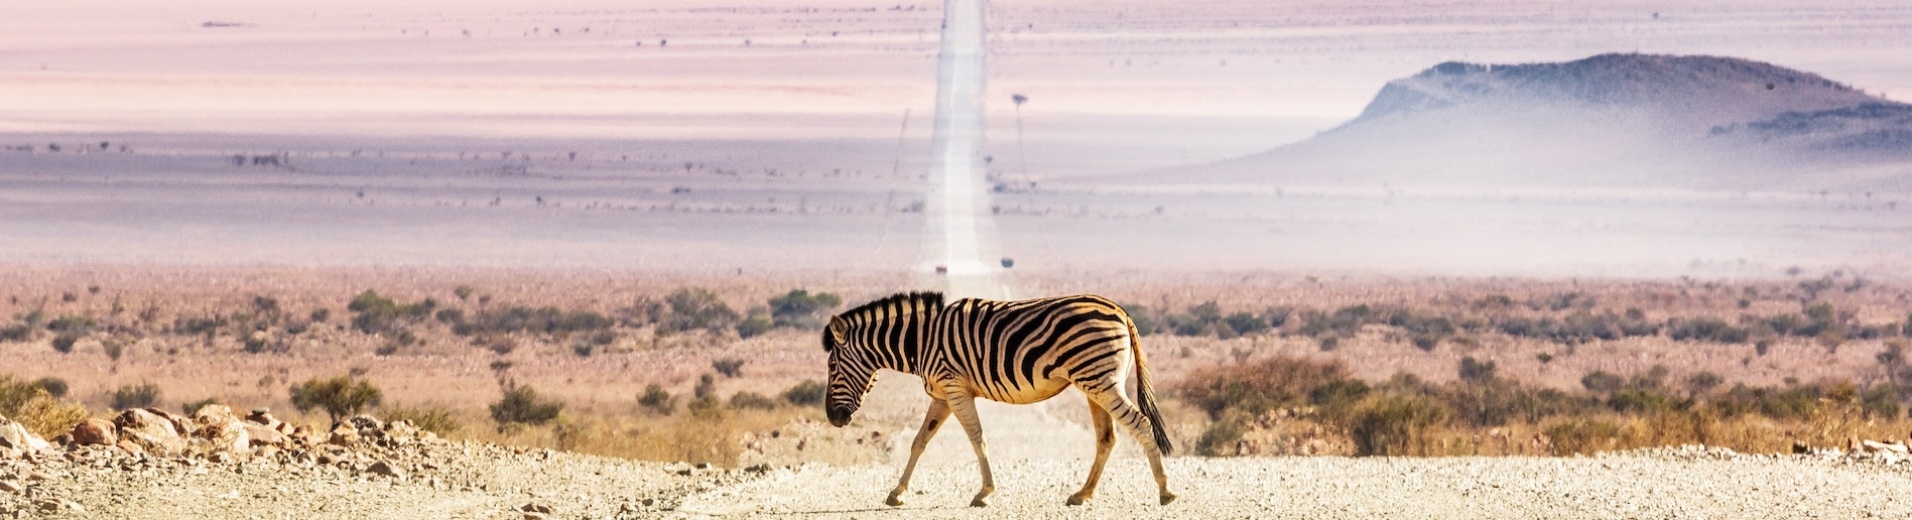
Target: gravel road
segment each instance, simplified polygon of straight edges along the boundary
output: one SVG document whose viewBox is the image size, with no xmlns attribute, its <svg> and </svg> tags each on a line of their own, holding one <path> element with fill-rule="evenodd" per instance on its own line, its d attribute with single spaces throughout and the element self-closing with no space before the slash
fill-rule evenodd
<svg viewBox="0 0 1912 520">
<path fill-rule="evenodd" d="M 977 480 L 974 464 L 941 464 L 922 468 L 905 507 L 893 509 L 881 505 L 897 469 L 887 467 L 807 468 L 686 498 L 676 516 L 802 516 L 832 518 L 1100 518 L 1123 517 L 1196 518 L 1912 518 L 1912 471 L 1906 466 L 1807 456 L 1714 456 L 1695 450 L 1666 449 L 1655 452 L 1580 458 L 1467 458 L 1399 459 L 1324 457 L 1236 459 L 1175 458 L 1167 466 L 1181 499 L 1168 506 L 1157 506 L 1144 462 L 1137 457 L 1114 461 L 1097 498 L 1080 508 L 1062 505 L 1086 470 L 1082 461 L 1027 459 L 995 465 L 998 488 L 994 503 L 983 511 L 965 506 Z"/>
<path fill-rule="evenodd" d="M 763 464 L 743 471 L 625 460 L 464 442 L 421 441 L 390 447 L 360 443 L 356 449 L 303 449 L 240 458 L 136 455 L 105 446 L 58 448 L 0 461 L 0 518 L 257 519 L 282 518 L 592 518 L 945 518 L 1912 518 L 1912 458 L 1883 450 L 1872 454 L 1746 455 L 1695 447 L 1659 449 L 1591 457 L 1409 458 L 1292 457 L 1215 459 L 1179 456 L 1166 461 L 1173 486 L 1182 498 L 1169 506 L 1157 506 L 1146 463 L 1132 438 L 1120 440 L 1097 497 L 1084 507 L 1062 504 L 1081 482 L 1093 449 L 1088 434 L 1064 412 L 1082 403 L 1066 396 L 1035 406 L 988 405 L 981 410 L 998 486 L 987 509 L 966 506 L 979 481 L 974 458 L 958 429 L 932 441 L 903 508 L 882 506 L 914 431 L 887 435 L 890 461 L 851 466 Z M 920 412 L 922 396 L 896 390 L 913 382 L 899 377 L 872 399 L 868 428 Z"/>
</svg>

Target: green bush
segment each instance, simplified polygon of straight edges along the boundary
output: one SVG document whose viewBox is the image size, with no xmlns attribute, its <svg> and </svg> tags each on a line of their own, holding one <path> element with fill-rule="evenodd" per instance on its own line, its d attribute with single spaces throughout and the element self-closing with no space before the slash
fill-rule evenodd
<svg viewBox="0 0 1912 520">
<path fill-rule="evenodd" d="M 1314 310 L 1302 313 L 1302 317 L 1305 322 L 1299 330 L 1300 334 L 1319 337 L 1329 333 L 1342 337 L 1352 336 L 1363 326 L 1376 319 L 1376 314 L 1371 307 L 1363 304 L 1340 308 L 1327 315 Z"/>
<path fill-rule="evenodd" d="M 1674 319 L 1669 321 L 1666 328 L 1669 337 L 1675 340 L 1702 340 L 1729 344 L 1747 342 L 1751 332 L 1744 328 L 1732 326 L 1721 320 L 1701 317 L 1688 319 Z"/>
<path fill-rule="evenodd" d="M 1583 412 L 1593 404 L 1556 389 L 1527 386 L 1511 380 L 1495 378 L 1454 382 L 1433 395 L 1456 414 L 1458 420 L 1475 427 L 1498 427 L 1513 422 L 1537 423 L 1551 416 Z"/>
<path fill-rule="evenodd" d="M 389 422 L 393 422 L 402 420 L 411 422 L 415 427 L 441 435 L 448 435 L 460 431 L 463 426 L 455 413 L 447 407 L 435 405 L 395 408 L 384 412 L 384 419 Z"/>
<path fill-rule="evenodd" d="M 658 325 L 658 332 L 663 333 L 685 332 L 695 330 L 722 331 L 730 329 L 741 319 L 739 315 L 709 290 L 700 288 L 687 288 L 675 291 L 666 297 L 666 302 L 670 311 Z"/>
<path fill-rule="evenodd" d="M 353 298 L 348 305 L 347 310 L 357 314 L 352 321 L 353 327 L 367 334 L 375 334 L 395 329 L 401 321 L 417 321 L 432 315 L 437 306 L 437 302 L 429 298 L 414 304 L 399 304 L 395 300 L 378 295 L 375 291 L 368 289 Z"/>
<path fill-rule="evenodd" d="M 719 359 L 712 361 L 712 367 L 720 374 L 728 378 L 734 378 L 742 376 L 741 367 L 745 365 L 748 361 L 738 358 L 728 357 Z"/>
<path fill-rule="evenodd" d="M 812 329 L 821 328 L 824 313 L 841 305 L 843 300 L 837 295 L 830 293 L 810 293 L 804 289 L 795 289 L 784 295 L 771 298 L 768 302 L 770 313 L 774 326 Z"/>
<path fill-rule="evenodd" d="M 697 399 L 701 399 L 709 397 L 714 397 L 715 387 L 715 378 L 711 373 L 701 374 L 698 382 L 693 389 L 693 397 Z"/>
<path fill-rule="evenodd" d="M 540 399 L 535 391 L 529 386 L 513 384 L 506 388 L 501 401 L 489 407 L 492 418 L 497 422 L 501 431 L 511 424 L 542 425 L 556 419 L 562 411 L 563 403 Z"/>
<path fill-rule="evenodd" d="M 552 306 L 536 308 L 513 306 L 482 311 L 474 315 L 467 321 L 460 321 L 452 324 L 454 333 L 460 335 L 495 335 L 515 333 L 532 333 L 563 337 L 575 333 L 601 332 L 614 326 L 615 322 L 602 314 L 585 310 L 564 311 Z"/>
<path fill-rule="evenodd" d="M 1236 448 L 1245 433 L 1245 428 L 1236 417 L 1230 417 L 1213 421 L 1206 427 L 1196 443 L 1195 450 L 1198 455 L 1205 456 L 1222 456 L 1238 454 Z"/>
<path fill-rule="evenodd" d="M 1138 334 L 1145 336 L 1156 334 L 1158 328 L 1157 319 L 1145 305 L 1127 303 L 1118 304 L 1128 315 Z"/>
<path fill-rule="evenodd" d="M 328 379 L 314 378 L 289 388 L 290 398 L 294 406 L 303 413 L 316 408 L 325 411 L 334 423 L 362 412 L 367 406 L 377 406 L 382 399 L 382 391 L 368 382 L 354 379 L 351 375 L 343 375 Z"/>
<path fill-rule="evenodd" d="M 160 398 L 161 391 L 158 385 L 151 382 L 143 382 L 136 385 L 126 385 L 116 389 L 111 398 L 111 408 L 118 410 L 123 410 L 137 408 L 146 408 L 154 406 Z"/>
<path fill-rule="evenodd" d="M 0 329 L 0 341 L 11 342 L 23 342 L 32 339 L 35 328 L 25 323 L 21 323 L 1 328 Z"/>
<path fill-rule="evenodd" d="M 1690 395 L 1702 395 L 1710 392 L 1725 382 L 1723 377 L 1715 373 L 1707 371 L 1702 371 L 1689 375 L 1686 381 L 1686 387 Z"/>
<path fill-rule="evenodd" d="M 1611 447 L 1621 434 L 1620 426 L 1610 421 L 1601 419 L 1578 418 L 1557 423 L 1544 429 L 1543 433 L 1550 442 L 1550 452 L 1555 455 L 1590 454 Z"/>
<path fill-rule="evenodd" d="M 92 332 L 96 327 L 95 321 L 91 316 L 77 315 L 66 315 L 51 321 L 46 324 L 47 329 L 54 332 L 82 335 Z"/>
<path fill-rule="evenodd" d="M 812 380 L 806 380 L 793 386 L 782 393 L 782 398 L 791 404 L 799 406 L 813 406 L 822 404 L 827 395 L 827 387 L 822 383 Z"/>
<path fill-rule="evenodd" d="M 1426 442 L 1433 428 L 1445 421 L 1445 412 L 1438 403 L 1424 396 L 1381 394 L 1367 400 L 1357 407 L 1347 421 L 1349 434 L 1354 443 L 1356 456 L 1392 456 L 1418 454 L 1426 454 Z"/>
<path fill-rule="evenodd" d="M 664 390 L 662 386 L 657 384 L 649 384 L 638 400 L 639 404 L 645 408 L 661 415 L 669 415 L 675 411 L 676 401 L 670 393 Z"/>
<path fill-rule="evenodd" d="M 1247 312 L 1236 312 L 1223 318 L 1222 322 L 1237 335 L 1247 335 L 1267 331 L 1270 327 L 1266 319 Z"/>
<path fill-rule="evenodd" d="M 753 409 L 768 410 L 776 408 L 778 404 L 777 401 L 765 395 L 753 392 L 744 391 L 733 394 L 729 402 L 730 407 L 734 409 Z"/>
<path fill-rule="evenodd" d="M 209 405 L 222 404 L 215 398 L 207 398 L 197 401 L 189 402 L 182 404 L 182 410 L 185 416 L 190 417 L 202 408 Z"/>
<path fill-rule="evenodd" d="M 1583 387 L 1592 392 L 1600 394 L 1608 394 L 1621 388 L 1625 383 L 1624 379 L 1617 375 L 1603 371 L 1596 370 L 1585 374 L 1581 380 Z"/>
<path fill-rule="evenodd" d="M 78 333 L 72 332 L 62 332 L 53 339 L 51 343 L 52 348 L 59 352 L 64 354 L 71 353 L 76 343 L 81 337 Z"/>
<path fill-rule="evenodd" d="M 693 399 L 686 407 L 693 417 L 700 419 L 713 420 L 723 417 L 723 403 L 713 395 L 706 395 Z"/>
<path fill-rule="evenodd" d="M 765 333 L 771 330 L 775 327 L 775 323 L 769 315 L 759 312 L 752 312 L 749 316 L 738 323 L 736 327 L 736 330 L 740 338 L 751 338 Z"/>
<path fill-rule="evenodd" d="M 51 397 L 58 398 L 64 398 L 67 394 L 70 388 L 69 383 L 62 378 L 50 377 L 43 377 L 32 382 L 32 384 L 46 391 Z"/>
<path fill-rule="evenodd" d="M 1220 419 L 1227 410 L 1238 410 L 1250 416 L 1257 416 L 1276 408 L 1296 406 L 1307 402 L 1316 389 L 1328 384 L 1336 384 L 1349 378 L 1347 369 L 1339 362 L 1319 362 L 1287 357 L 1273 357 L 1250 363 L 1200 368 L 1182 380 L 1177 390 L 1183 398 L 1207 412 L 1212 419 Z"/>
<path fill-rule="evenodd" d="M 37 396 L 50 394 L 45 388 L 35 382 L 22 381 L 6 375 L 0 375 L 0 417 L 16 417 L 23 406 Z"/>
<path fill-rule="evenodd" d="M 1479 361 L 1471 356 L 1465 356 L 1460 360 L 1458 371 L 1459 378 L 1464 381 L 1471 381 L 1476 382 L 1493 380 L 1496 376 L 1496 363 L 1492 361 Z"/>
</svg>

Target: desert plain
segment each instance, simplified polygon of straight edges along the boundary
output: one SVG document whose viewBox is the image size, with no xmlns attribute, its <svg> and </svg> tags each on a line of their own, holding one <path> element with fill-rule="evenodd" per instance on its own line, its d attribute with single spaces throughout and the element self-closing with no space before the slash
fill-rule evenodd
<svg viewBox="0 0 1912 520">
<path fill-rule="evenodd" d="M 1912 429 L 1899 400 L 1912 315 L 1912 161 L 1837 161 L 1745 176 L 1696 161 L 1697 181 L 1644 180 L 1626 163 L 1577 178 L 1543 175 L 1559 165 L 1507 158 L 1498 172 L 1542 180 L 1512 185 L 1453 185 L 1441 161 L 1414 161 L 1389 182 L 1349 181 L 1273 168 L 1214 181 L 1185 172 L 1329 134 L 1361 114 L 1383 85 L 1448 61 L 1503 64 L 1571 61 L 1606 52 L 1730 56 L 1810 71 L 1888 101 L 1912 96 L 1912 9 L 1895 3 L 1520 3 L 988 2 L 982 249 L 1008 266 L 992 275 L 1009 296 L 1102 293 L 1152 324 L 1141 339 L 1179 452 L 1168 464 L 1181 501 L 1156 507 L 1134 439 L 1122 436 L 1101 497 L 1079 510 L 1063 505 L 1093 455 L 1086 409 L 1073 391 L 1041 405 L 982 409 L 1000 491 L 990 510 L 968 510 L 976 465 L 959 430 L 937 436 L 906 507 L 883 506 L 927 401 L 910 375 L 886 374 L 851 427 L 831 429 L 799 389 L 828 375 L 814 320 L 897 291 L 945 289 L 930 250 L 941 3 L 541 2 L 281 5 L 209 1 L 136 6 L 79 2 L 13 7 L 0 37 L 0 299 L 0 374 L 12 385 L 59 379 L 59 400 L 105 420 L 132 404 L 187 413 L 208 401 L 329 430 L 332 417 L 294 403 L 292 387 L 343 375 L 381 391 L 369 414 L 424 423 L 445 443 L 381 447 L 327 464 L 294 454 L 222 460 L 131 455 L 94 448 L 0 461 L 0 512 L 21 517 L 215 518 L 392 516 L 429 518 L 786 516 L 1563 517 L 1903 517 L 1906 457 L 1859 441 L 1902 442 Z M 1395 401 L 1438 407 L 1405 441 L 1363 445 L 1357 419 Z M 1267 401 L 1203 399 L 1202 382 L 1245 375 L 1275 393 Z M 504 421 L 494 409 L 519 387 L 562 410 L 543 420 Z M 796 289 L 835 303 L 785 311 Z M 1338 381 L 1361 381 L 1360 401 L 1336 401 Z M 407 467 L 402 477 L 372 471 L 373 462 Z"/>
</svg>

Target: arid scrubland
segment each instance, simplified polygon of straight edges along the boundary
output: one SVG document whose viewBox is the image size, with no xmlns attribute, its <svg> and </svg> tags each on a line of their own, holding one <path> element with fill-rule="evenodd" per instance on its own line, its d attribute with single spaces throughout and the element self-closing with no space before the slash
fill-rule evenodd
<svg viewBox="0 0 1912 520">
<path fill-rule="evenodd" d="M 809 273 L 769 277 L 691 277 L 619 272 L 401 268 L 229 268 L 101 267 L 13 270 L 0 301 L 0 347 L 10 359 L 3 413 L 50 439 L 80 420 L 129 407 L 195 408 L 210 402 L 271 409 L 289 420 L 318 423 L 362 409 L 454 437 L 644 459 L 744 465 L 765 462 L 884 460 L 895 425 L 861 422 L 845 431 L 817 424 L 825 357 L 815 344 L 815 327 L 833 311 L 909 286 L 907 278 Z M 1203 454 L 1563 454 L 1698 442 L 1758 453 L 1899 437 L 1912 430 L 1907 414 L 1908 288 L 1840 273 L 1802 273 L 1765 280 L 1356 279 L 1259 273 L 1170 276 L 1118 275 L 1091 289 L 1074 278 L 1024 278 L 1044 294 L 1093 291 L 1121 300 L 1137 319 L 1156 379 L 1171 395 L 1168 414 L 1181 443 Z"/>
</svg>

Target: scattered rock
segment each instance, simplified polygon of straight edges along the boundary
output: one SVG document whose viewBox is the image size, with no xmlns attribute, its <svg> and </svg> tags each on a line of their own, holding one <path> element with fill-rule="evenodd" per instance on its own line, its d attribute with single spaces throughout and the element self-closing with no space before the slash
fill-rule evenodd
<svg viewBox="0 0 1912 520">
<path fill-rule="evenodd" d="M 349 447 L 358 443 L 360 439 L 360 434 L 358 430 L 346 424 L 342 424 L 332 430 L 326 443 L 338 446 L 345 446 Z"/>
<path fill-rule="evenodd" d="M 533 513 L 550 514 L 554 511 L 548 506 L 535 503 L 527 503 L 520 507 L 520 511 L 528 513 Z"/>
<path fill-rule="evenodd" d="M 369 415 L 365 415 L 361 414 L 350 418 L 347 422 L 352 427 L 360 431 L 362 435 L 366 433 L 384 431 L 384 425 L 381 421 Z"/>
<path fill-rule="evenodd" d="M 28 453 L 35 452 L 50 448 L 51 444 L 30 432 L 22 424 L 0 417 L 0 448 L 6 448 Z"/>
<path fill-rule="evenodd" d="M 119 436 L 136 444 L 144 451 L 163 456 L 171 456 L 179 453 L 185 449 L 186 443 L 182 437 L 176 424 L 164 415 L 154 413 L 149 409 L 129 409 L 116 416 L 113 422 L 119 427 Z"/>
<path fill-rule="evenodd" d="M 261 425 L 269 429 L 277 429 L 284 423 L 271 414 L 269 408 L 261 407 L 252 410 L 251 413 L 244 418 L 245 421 L 252 424 Z"/>
<path fill-rule="evenodd" d="M 211 452 L 219 454 L 249 453 L 251 445 L 249 433 L 243 422 L 233 415 L 229 406 L 212 404 L 202 407 L 193 414 L 193 423 L 198 427 L 195 437 L 209 440 Z"/>
<path fill-rule="evenodd" d="M 386 461 L 380 460 L 369 466 L 366 471 L 375 474 L 393 478 L 402 481 L 406 480 L 406 473 L 403 469 L 392 464 Z"/>
<path fill-rule="evenodd" d="M 287 444 L 288 440 L 287 436 L 272 428 L 265 425 L 248 421 L 241 424 L 250 440 L 250 445 L 254 447 L 266 446 L 283 447 Z"/>
<path fill-rule="evenodd" d="M 66 432 L 75 445 L 112 445 L 119 444 L 119 428 L 113 427 L 113 422 L 102 419 L 87 419 L 79 424 L 73 424 L 73 432 Z"/>
<path fill-rule="evenodd" d="M 24 486 L 16 482 L 9 480 L 0 481 L 0 492 L 16 493 L 20 493 L 26 490 Z"/>
</svg>

